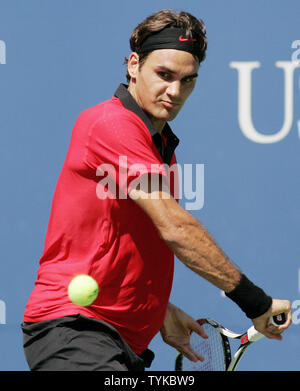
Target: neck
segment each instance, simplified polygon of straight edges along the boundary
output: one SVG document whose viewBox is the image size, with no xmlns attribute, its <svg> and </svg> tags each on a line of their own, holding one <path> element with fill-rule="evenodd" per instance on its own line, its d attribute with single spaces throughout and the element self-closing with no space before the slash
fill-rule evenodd
<svg viewBox="0 0 300 391">
<path fill-rule="evenodd" d="M 158 132 L 161 134 L 164 127 L 166 123 L 166 121 L 163 121 L 150 116 L 151 115 L 147 114 L 149 117 L 151 122 Z"/>
</svg>

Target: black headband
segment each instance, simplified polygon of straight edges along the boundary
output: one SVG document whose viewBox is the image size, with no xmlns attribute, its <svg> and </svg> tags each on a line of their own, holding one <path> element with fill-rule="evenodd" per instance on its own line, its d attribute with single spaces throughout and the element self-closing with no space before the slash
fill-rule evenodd
<svg viewBox="0 0 300 391">
<path fill-rule="evenodd" d="M 150 52 L 154 50 L 163 49 L 175 49 L 185 51 L 190 53 L 198 57 L 200 62 L 202 58 L 201 47 L 199 39 L 186 37 L 186 30 L 181 28 L 172 27 L 168 27 L 164 29 L 147 37 L 145 40 L 137 50 L 136 49 L 137 53 L 141 53 Z"/>
</svg>

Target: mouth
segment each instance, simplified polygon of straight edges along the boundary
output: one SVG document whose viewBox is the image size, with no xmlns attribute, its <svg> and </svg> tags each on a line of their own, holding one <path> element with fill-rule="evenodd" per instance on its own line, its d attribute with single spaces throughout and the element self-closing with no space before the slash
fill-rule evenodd
<svg viewBox="0 0 300 391">
<path fill-rule="evenodd" d="M 163 106 L 167 109 L 172 109 L 179 106 L 179 103 L 172 102 L 170 101 L 162 100 L 161 102 Z"/>
</svg>

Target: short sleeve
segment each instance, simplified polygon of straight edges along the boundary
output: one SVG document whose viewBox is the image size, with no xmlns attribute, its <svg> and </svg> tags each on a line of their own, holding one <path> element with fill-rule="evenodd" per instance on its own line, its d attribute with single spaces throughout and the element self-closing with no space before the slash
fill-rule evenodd
<svg viewBox="0 0 300 391">
<path fill-rule="evenodd" d="M 103 178 L 102 183 L 113 188 L 114 182 L 122 192 L 127 196 L 130 189 L 130 185 L 133 180 L 144 174 L 159 174 L 167 176 L 166 168 L 164 164 L 157 148 L 152 140 L 149 130 L 141 119 L 137 116 L 125 110 L 121 110 L 117 113 L 112 113 L 107 110 L 103 110 L 101 117 L 90 127 L 86 146 L 85 163 L 90 167 L 96 171 L 96 175 Z"/>
</svg>

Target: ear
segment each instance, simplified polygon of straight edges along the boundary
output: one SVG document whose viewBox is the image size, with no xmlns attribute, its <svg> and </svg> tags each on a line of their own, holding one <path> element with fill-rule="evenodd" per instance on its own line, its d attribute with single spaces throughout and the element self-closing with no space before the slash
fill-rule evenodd
<svg viewBox="0 0 300 391">
<path fill-rule="evenodd" d="M 136 52 L 132 52 L 129 57 L 127 65 L 128 72 L 131 78 L 132 79 L 135 81 L 139 66 L 139 57 L 137 53 Z"/>
</svg>

